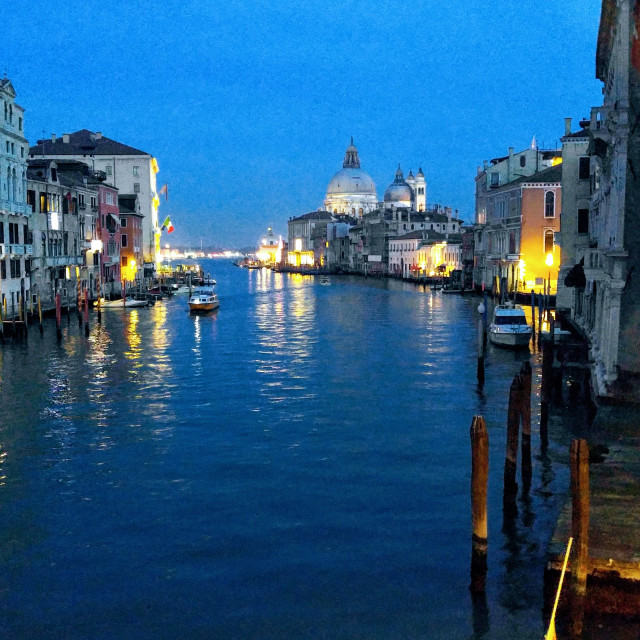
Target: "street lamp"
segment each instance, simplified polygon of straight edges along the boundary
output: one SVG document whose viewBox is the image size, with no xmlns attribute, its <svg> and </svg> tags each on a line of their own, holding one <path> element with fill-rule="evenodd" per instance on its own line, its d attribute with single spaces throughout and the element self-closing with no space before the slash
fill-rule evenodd
<svg viewBox="0 0 640 640">
<path fill-rule="evenodd" d="M 553 259 L 553 255 L 551 252 L 547 254 L 545 261 L 546 264 L 549 268 L 548 290 L 548 293 L 550 296 L 551 292 L 551 268 L 553 265 L 554 260 Z"/>
</svg>

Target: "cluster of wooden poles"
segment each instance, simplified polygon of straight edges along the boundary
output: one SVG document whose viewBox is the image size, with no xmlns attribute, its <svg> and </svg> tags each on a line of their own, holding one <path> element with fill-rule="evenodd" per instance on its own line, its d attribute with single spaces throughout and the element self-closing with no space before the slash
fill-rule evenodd
<svg viewBox="0 0 640 640">
<path fill-rule="evenodd" d="M 4 320 L 7 316 L 6 309 L 6 298 L 4 309 L 0 308 L 0 341 L 3 345 L 6 339 L 5 330 L 9 329 L 10 333 L 14 340 L 28 339 L 28 320 L 27 311 L 21 296 L 19 304 L 19 313 L 10 320 Z M 88 289 L 82 290 L 78 281 L 77 294 L 77 315 L 80 328 L 84 325 L 85 335 L 89 336 L 90 332 L 89 317 L 89 310 L 90 302 Z M 57 292 L 55 299 L 56 334 L 59 341 L 62 337 L 62 320 L 63 306 L 61 294 Z M 42 305 L 40 297 L 37 293 L 37 310 L 40 335 L 44 334 Z M 69 302 L 67 300 L 66 311 L 68 323 L 71 314 Z M 97 312 L 97 322 L 101 324 L 101 310 L 98 303 Z M 35 317 L 32 298 L 30 316 Z M 100 288 L 98 283 L 97 293 L 100 300 Z"/>
<path fill-rule="evenodd" d="M 575 542 L 571 567 L 570 620 L 572 636 L 579 637 L 583 628 L 588 556 L 589 494 L 589 454 L 587 442 L 581 439 L 572 441 L 570 454 L 572 510 L 572 536 Z M 532 475 L 531 454 L 531 366 L 529 362 L 525 362 L 513 380 L 510 389 L 507 422 L 507 437 L 504 469 L 503 516 L 506 522 L 513 519 L 517 513 L 516 500 L 519 489 L 516 479 L 518 446 L 521 425 L 521 478 L 523 495 L 530 491 Z M 472 533 L 471 575 L 470 589 L 474 593 L 484 592 L 487 572 L 488 533 L 487 512 L 487 496 L 489 465 L 489 438 L 483 416 L 474 416 L 470 429 L 472 466 L 471 483 Z M 549 393 L 553 352 L 553 341 L 549 341 L 551 346 L 547 348 L 547 359 L 543 356 L 542 401 L 544 409 L 544 388 Z M 542 452 L 548 447 L 547 425 L 548 413 L 548 396 L 546 414 L 541 409 L 540 442 Z"/>
</svg>

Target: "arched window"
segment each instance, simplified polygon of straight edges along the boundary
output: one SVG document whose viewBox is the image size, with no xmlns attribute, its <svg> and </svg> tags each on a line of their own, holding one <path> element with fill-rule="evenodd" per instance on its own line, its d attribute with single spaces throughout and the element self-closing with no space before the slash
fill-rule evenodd
<svg viewBox="0 0 640 640">
<path fill-rule="evenodd" d="M 544 237 L 544 252 L 545 256 L 548 254 L 553 252 L 554 242 L 554 234 L 553 230 L 545 230 Z"/>
<path fill-rule="evenodd" d="M 552 191 L 547 191 L 545 194 L 545 201 L 544 218 L 551 218 L 555 217 L 555 193 Z"/>
<path fill-rule="evenodd" d="M 16 171 L 14 167 L 12 175 L 13 181 L 12 199 L 16 202 L 17 196 L 16 192 L 17 188 Z"/>
<path fill-rule="evenodd" d="M 521 167 L 525 167 L 526 163 L 526 158 L 523 154 L 521 157 L 520 155 L 520 165 Z"/>
</svg>

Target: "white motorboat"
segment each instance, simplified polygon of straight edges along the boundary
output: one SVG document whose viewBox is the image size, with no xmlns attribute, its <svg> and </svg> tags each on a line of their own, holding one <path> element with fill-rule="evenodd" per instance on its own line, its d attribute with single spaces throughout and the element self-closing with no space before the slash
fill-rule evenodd
<svg viewBox="0 0 640 640">
<path fill-rule="evenodd" d="M 100 308 L 126 308 L 145 307 L 149 304 L 147 300 L 138 300 L 128 295 L 123 301 L 122 299 L 116 300 L 107 300 L 101 297 L 100 304 Z M 97 302 L 98 301 L 94 302 L 94 306 L 97 306 Z"/>
<path fill-rule="evenodd" d="M 499 346 L 512 347 L 528 347 L 532 332 L 532 328 L 527 322 L 524 309 L 520 305 L 506 304 L 504 305 L 497 305 L 494 310 L 493 319 L 488 328 L 488 335 L 491 343 Z"/>
<path fill-rule="evenodd" d="M 188 302 L 190 311 L 196 313 L 209 312 L 218 308 L 219 302 L 217 294 L 213 286 L 212 285 L 200 287 L 194 290 Z"/>
</svg>

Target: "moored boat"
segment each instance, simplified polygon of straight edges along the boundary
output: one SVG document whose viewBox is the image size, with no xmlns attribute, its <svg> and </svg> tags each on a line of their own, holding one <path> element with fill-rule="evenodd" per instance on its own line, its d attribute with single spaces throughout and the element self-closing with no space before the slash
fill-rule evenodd
<svg viewBox="0 0 640 640">
<path fill-rule="evenodd" d="M 210 312 L 218 308 L 219 304 L 218 297 L 213 285 L 207 285 L 194 290 L 188 301 L 190 311 L 196 313 Z"/>
<path fill-rule="evenodd" d="M 527 322 L 524 309 L 520 305 L 507 304 L 503 305 L 497 305 L 494 310 L 493 319 L 488 328 L 488 334 L 490 342 L 495 345 L 515 348 L 520 347 L 527 347 L 531 338 L 532 328 Z"/>
<path fill-rule="evenodd" d="M 148 306 L 148 300 L 137 300 L 131 296 L 127 296 L 124 300 L 120 299 L 116 300 L 107 300 L 101 297 L 100 304 L 100 308 L 127 308 L 144 307 Z M 94 302 L 94 306 L 97 306 L 97 302 L 98 301 Z"/>
</svg>

